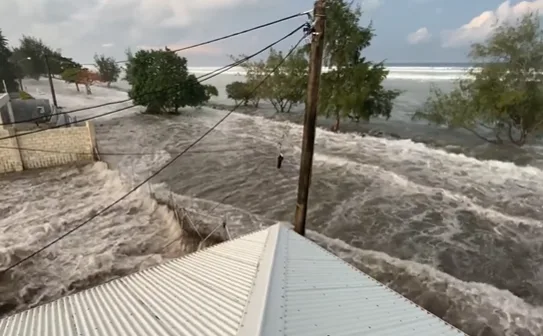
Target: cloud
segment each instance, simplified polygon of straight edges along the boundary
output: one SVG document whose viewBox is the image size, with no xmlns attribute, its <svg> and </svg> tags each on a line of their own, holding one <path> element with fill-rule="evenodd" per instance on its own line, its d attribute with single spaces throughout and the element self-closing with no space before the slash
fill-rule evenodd
<svg viewBox="0 0 543 336">
<path fill-rule="evenodd" d="M 407 38 L 408 43 L 413 44 L 419 44 L 424 43 L 430 41 L 431 37 L 430 33 L 426 27 L 423 27 L 408 35 Z"/>
<path fill-rule="evenodd" d="M 384 0 L 362 0 L 361 2 L 361 6 L 362 10 L 367 11 L 371 11 L 376 9 L 382 6 Z"/>
<path fill-rule="evenodd" d="M 497 25 L 504 23 L 510 23 L 528 13 L 534 11 L 538 11 L 542 12 L 543 8 L 543 0 L 523 1 L 515 5 L 511 5 L 511 1 L 507 0 L 500 5 L 497 9 L 486 11 L 475 17 L 468 23 L 456 29 L 442 32 L 442 46 L 447 48 L 454 47 L 461 47 L 473 43 L 482 41 L 488 37 L 493 31 Z"/>
<path fill-rule="evenodd" d="M 65 0 L 44 0 L 6 1 L 0 0 L 0 27 L 12 46 L 16 45 L 22 34 L 38 37 L 54 48 L 62 48 L 68 57 L 73 57 L 81 62 L 88 62 L 94 53 L 101 48 L 108 48 L 112 56 L 123 57 L 125 47 L 143 45 L 157 45 L 162 46 L 181 41 L 205 39 L 209 38 L 206 34 L 222 35 L 224 29 L 235 30 L 240 28 L 227 28 L 233 25 L 231 16 L 223 15 L 225 10 L 234 9 L 246 10 L 260 0 L 194 0 L 190 1 L 168 0 L 87 0 L 83 1 Z M 102 40 L 105 35 L 108 39 L 107 44 Z M 222 30 L 215 30 L 218 24 Z M 265 21 L 268 15 L 263 15 Z"/>
</svg>

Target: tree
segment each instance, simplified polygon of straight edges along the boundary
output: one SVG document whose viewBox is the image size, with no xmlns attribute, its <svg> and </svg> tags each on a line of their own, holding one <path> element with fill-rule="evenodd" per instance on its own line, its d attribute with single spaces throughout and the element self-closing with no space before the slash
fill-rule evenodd
<svg viewBox="0 0 543 336">
<path fill-rule="evenodd" d="M 0 29 L 0 92 L 4 92 L 4 87 L 1 81 L 5 81 L 8 91 L 17 91 L 18 89 L 17 79 L 16 72 L 16 66 L 11 61 L 12 53 L 9 48 L 7 39 L 5 38 Z"/>
<path fill-rule="evenodd" d="M 543 31 L 541 30 L 539 18 L 535 13 L 530 13 L 511 24 L 505 23 L 495 29 L 491 35 L 485 42 L 472 45 L 470 57 L 477 66 L 469 70 L 469 78 L 458 81 L 456 86 L 451 92 L 446 93 L 434 88 L 424 106 L 414 114 L 413 118 L 426 120 L 430 123 L 465 129 L 482 139 L 494 144 L 502 144 L 506 141 L 518 146 L 524 145 L 529 136 L 543 129 Z"/>
<path fill-rule="evenodd" d="M 86 94 L 92 94 L 91 88 L 90 88 L 93 83 L 97 81 L 101 81 L 101 77 L 100 77 L 99 73 L 91 71 L 86 68 L 77 68 L 68 68 L 61 74 L 61 78 L 66 82 L 70 83 L 74 83 L 78 92 L 80 92 L 79 85 L 80 84 L 84 85 L 86 89 Z"/>
<path fill-rule="evenodd" d="M 338 132 L 342 118 L 349 118 L 355 121 L 362 120 L 369 121 L 371 117 L 378 116 L 389 118 L 393 107 L 393 100 L 401 94 L 398 90 L 386 90 L 382 84 L 388 74 L 383 63 L 374 63 L 366 60 L 362 55 L 362 51 L 369 46 L 374 35 L 371 25 L 367 27 L 359 26 L 361 14 L 360 6 L 351 8 L 351 3 L 344 0 L 328 0 L 327 23 L 324 45 L 324 65 L 331 69 L 322 76 L 320 93 L 319 110 L 324 115 L 335 118 L 335 124 L 331 129 Z"/>
<path fill-rule="evenodd" d="M 212 85 L 204 85 L 204 88 L 206 93 L 207 101 L 209 101 L 213 96 L 217 97 L 219 95 L 218 91 L 216 87 Z"/>
<path fill-rule="evenodd" d="M 251 86 L 247 83 L 237 81 L 227 85 L 226 88 L 227 97 L 234 100 L 236 105 L 240 102 L 245 106 L 247 106 L 250 100 L 254 98 L 255 93 L 251 90 Z"/>
<path fill-rule="evenodd" d="M 292 107 L 304 101 L 306 95 L 308 72 L 308 61 L 306 57 L 306 52 L 300 48 L 294 52 L 286 59 L 282 52 L 271 49 L 266 64 L 267 73 L 273 72 L 269 79 L 262 85 L 262 91 L 261 96 L 269 101 L 273 105 L 277 112 L 290 112 Z"/>
<path fill-rule="evenodd" d="M 247 81 L 243 86 L 236 84 L 237 93 L 243 93 L 252 96 L 243 102 L 247 105 L 250 100 L 257 107 L 261 98 L 268 100 L 273 105 L 277 112 L 290 112 L 292 107 L 304 101 L 307 85 L 308 65 L 307 54 L 305 50 L 300 48 L 294 52 L 286 59 L 282 52 L 272 48 L 265 62 L 261 61 L 247 61 L 240 66 L 245 68 Z M 272 74 L 261 86 L 260 84 L 268 74 Z M 234 60 L 240 61 L 247 56 L 242 56 Z M 244 90 L 255 93 L 250 94 Z"/>
<path fill-rule="evenodd" d="M 250 102 L 254 107 L 258 108 L 264 89 L 262 86 L 258 87 L 258 86 L 265 78 L 267 74 L 267 70 L 266 63 L 261 60 L 257 61 L 246 61 L 240 65 L 246 72 L 245 76 L 247 80 L 246 83 L 248 92 L 253 92 L 247 95 L 251 97 L 245 102 L 245 106 Z M 239 61 L 245 57 L 243 55 L 238 58 L 231 56 L 232 60 Z"/>
<path fill-rule="evenodd" d="M 95 55 L 94 58 L 96 67 L 100 76 L 102 81 L 106 83 L 108 87 L 114 82 L 118 80 L 121 70 L 121 68 L 113 57 L 107 57 L 103 55 Z"/>
<path fill-rule="evenodd" d="M 147 106 L 147 113 L 177 113 L 179 108 L 187 106 L 199 106 L 209 99 L 208 90 L 200 83 L 194 75 L 189 75 L 187 67 L 187 62 L 186 58 L 179 57 L 176 53 L 166 48 L 166 50 L 140 50 L 131 59 L 128 64 L 131 88 L 129 95 L 134 101 L 135 104 Z M 172 86 L 175 82 L 176 86 Z"/>
<path fill-rule="evenodd" d="M 125 52 L 127 59 L 127 61 L 124 68 L 125 74 L 123 78 L 126 81 L 130 84 L 132 84 L 132 79 L 131 64 L 134 57 L 134 56 L 131 50 L 129 49 L 128 48 Z"/>
</svg>

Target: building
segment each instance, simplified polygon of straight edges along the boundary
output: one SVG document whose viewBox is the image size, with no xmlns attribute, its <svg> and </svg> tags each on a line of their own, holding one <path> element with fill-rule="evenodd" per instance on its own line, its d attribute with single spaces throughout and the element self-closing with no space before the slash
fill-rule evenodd
<svg viewBox="0 0 543 336">
<path fill-rule="evenodd" d="M 226 335 L 255 336 L 306 335 L 315 336 L 346 335 L 376 335 L 461 336 L 462 332 L 408 300 L 282 224 L 278 224 L 268 228 L 162 264 L 0 320 L 0 336 L 109 335 Z"/>
</svg>

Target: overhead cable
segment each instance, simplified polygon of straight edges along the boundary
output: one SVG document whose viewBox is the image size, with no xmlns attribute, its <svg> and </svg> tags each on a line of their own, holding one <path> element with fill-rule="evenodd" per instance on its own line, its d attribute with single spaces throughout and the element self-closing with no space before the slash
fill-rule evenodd
<svg viewBox="0 0 543 336">
<path fill-rule="evenodd" d="M 0 271 L 0 275 L 9 271 L 37 255 L 41 252 L 68 236 L 82 227 L 86 225 L 99 216 L 105 213 L 113 207 L 121 202 L 164 170 L 176 161 L 212 132 L 244 103 L 240 102 L 208 130 L 178 154 L 160 168 L 134 187 L 120 198 L 94 214 L 86 220 L 66 232 L 41 248 L 11 265 L 5 269 Z M 277 71 L 284 62 L 294 51 L 306 37 L 305 34 L 289 51 L 285 56 L 254 88 L 251 92 L 252 93 L 256 92 L 275 71 Z"/>
<path fill-rule="evenodd" d="M 233 68 L 238 66 L 255 57 L 290 37 L 303 28 L 304 24 L 302 24 L 286 35 L 254 53 L 239 60 L 234 61 L 234 62 L 205 74 L 196 77 L 200 83 L 209 80 L 222 74 Z M 131 101 L 135 98 L 140 98 L 151 94 L 155 94 L 169 91 L 178 88 L 178 84 L 163 89 L 150 91 L 137 96 L 130 98 L 101 104 L 82 108 L 80 108 L 55 114 L 56 116 L 65 115 L 88 110 L 119 104 Z M 24 123 L 29 123 L 43 120 L 43 116 L 33 118 L 11 123 L 5 123 L 0 125 L 10 125 Z M 101 115 L 97 115 L 96 118 L 103 116 Z M 128 108 L 130 108 L 138 105 L 134 105 Z M 5 138 L 0 138 L 1 141 Z M 103 115 L 109 115 L 108 113 Z M 122 109 L 119 111 L 126 110 Z M 67 123 L 66 125 L 71 123 Z"/>
</svg>

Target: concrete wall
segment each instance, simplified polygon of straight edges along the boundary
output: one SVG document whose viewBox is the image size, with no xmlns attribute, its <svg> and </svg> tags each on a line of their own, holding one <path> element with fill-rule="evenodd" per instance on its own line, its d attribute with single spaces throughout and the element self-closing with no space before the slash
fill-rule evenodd
<svg viewBox="0 0 543 336">
<path fill-rule="evenodd" d="M 94 158 L 94 149 L 96 144 L 94 126 L 91 122 L 87 122 L 85 126 L 56 128 L 34 133 L 27 131 L 17 131 L 12 128 L 0 130 L 0 138 L 16 135 L 22 135 L 10 139 L 0 140 L 0 173 L 18 171 L 26 169 L 44 168 L 82 161 L 92 161 Z M 31 134 L 24 135 L 26 132 Z"/>
</svg>

